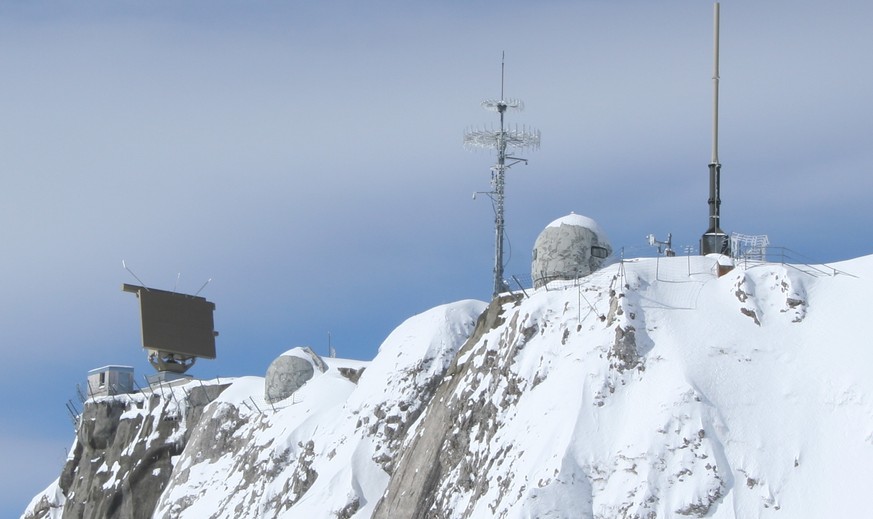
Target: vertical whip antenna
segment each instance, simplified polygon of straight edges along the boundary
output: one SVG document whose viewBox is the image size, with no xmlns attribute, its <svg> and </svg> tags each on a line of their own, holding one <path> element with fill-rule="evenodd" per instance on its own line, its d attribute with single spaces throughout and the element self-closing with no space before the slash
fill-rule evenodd
<svg viewBox="0 0 873 519">
<path fill-rule="evenodd" d="M 501 61 L 501 99 L 504 99 L 504 89 L 505 67 L 505 51 L 502 52 Z"/>
<path fill-rule="evenodd" d="M 127 271 L 144 287 L 147 292 L 149 288 L 145 288 L 145 283 L 127 266 L 125 260 L 122 260 L 122 264 L 123 268 Z"/>
<path fill-rule="evenodd" d="M 714 8 L 714 42 L 713 46 L 714 50 L 713 73 L 713 118 L 712 141 L 712 153 L 711 164 L 718 164 L 718 135 L 719 81 L 719 12 L 720 10 L 719 3 L 715 3 Z"/>
<path fill-rule="evenodd" d="M 527 159 L 507 155 L 507 148 L 514 148 L 520 152 L 527 148 L 536 149 L 540 146 L 540 132 L 526 127 L 511 129 L 506 128 L 504 119 L 507 109 L 523 110 L 523 103 L 516 99 L 507 99 L 504 94 L 505 62 L 505 51 L 501 59 L 501 94 L 499 100 L 484 100 L 481 105 L 484 109 L 499 113 L 499 130 L 487 129 L 468 129 L 464 135 L 464 144 L 466 148 L 493 149 L 497 151 L 497 162 L 492 168 L 492 191 L 481 192 L 492 199 L 495 215 L 495 245 L 493 298 L 508 289 L 508 285 L 504 278 L 504 262 L 503 257 L 505 222 L 504 216 L 505 184 L 505 171 L 519 162 L 528 163 Z"/>
<path fill-rule="evenodd" d="M 718 1 L 714 5 L 714 56 L 713 81 L 713 118 L 712 141 L 712 155 L 709 167 L 709 196 L 708 200 L 709 212 L 709 218 L 707 230 L 701 238 L 700 249 L 702 255 L 713 253 L 730 254 L 730 242 L 728 236 L 720 227 L 720 173 L 721 165 L 718 158 L 718 129 L 719 75 L 719 21 L 720 7 Z"/>
</svg>

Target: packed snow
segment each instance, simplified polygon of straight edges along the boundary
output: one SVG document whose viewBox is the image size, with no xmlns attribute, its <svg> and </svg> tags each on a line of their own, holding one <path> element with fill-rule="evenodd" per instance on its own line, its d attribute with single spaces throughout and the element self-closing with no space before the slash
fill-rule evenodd
<svg viewBox="0 0 873 519">
<path fill-rule="evenodd" d="M 184 385 L 149 407 L 144 396 L 128 396 L 120 421 L 172 414 L 183 418 L 167 437 L 136 433 L 136 442 L 186 441 L 155 504 L 153 517 L 385 517 L 388 510 L 416 510 L 434 517 L 587 518 L 690 516 L 720 518 L 774 517 L 803 518 L 868 516 L 867 485 L 873 478 L 873 383 L 869 374 L 873 353 L 868 346 L 867 301 L 873 294 L 873 255 L 827 267 L 745 262 L 719 277 L 720 256 L 651 258 L 620 262 L 578 280 L 557 281 L 503 305 L 498 325 L 486 330 L 476 325 L 487 304 L 470 300 L 441 306 L 410 318 L 388 336 L 371 362 L 326 358 L 327 370 L 316 374 L 287 399 L 269 405 L 265 399 L 263 377 L 239 377 L 205 407 L 197 423 L 187 423 Z M 32 501 L 24 517 L 56 517 L 72 499 L 56 482 Z M 432 492 L 411 499 L 415 490 L 392 478 L 426 468 L 433 471 Z M 94 461 L 97 480 L 109 490 L 124 476 L 118 465 Z M 438 453 L 424 453 L 431 440 L 441 446 Z"/>
</svg>

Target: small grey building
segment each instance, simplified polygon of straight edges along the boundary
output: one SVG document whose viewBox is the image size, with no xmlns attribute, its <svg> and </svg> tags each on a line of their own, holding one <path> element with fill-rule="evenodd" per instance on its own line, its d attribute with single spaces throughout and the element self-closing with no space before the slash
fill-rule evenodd
<svg viewBox="0 0 873 519">
<path fill-rule="evenodd" d="M 540 234 L 536 240 L 532 254 L 531 275 L 535 288 L 539 288 L 554 280 L 570 280 L 589 275 L 602 267 L 604 262 L 612 253 L 612 248 L 605 233 L 595 221 L 587 217 L 572 213 L 550 223 Z"/>
<path fill-rule="evenodd" d="M 133 392 L 134 372 L 134 368 L 130 366 L 108 365 L 103 367 L 94 369 L 88 372 L 88 380 L 89 396 L 94 397 L 131 393 Z"/>
</svg>

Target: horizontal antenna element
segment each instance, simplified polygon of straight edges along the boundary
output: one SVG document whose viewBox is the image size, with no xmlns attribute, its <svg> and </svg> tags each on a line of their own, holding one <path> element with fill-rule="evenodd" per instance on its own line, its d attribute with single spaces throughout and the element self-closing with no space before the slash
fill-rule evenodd
<svg viewBox="0 0 873 519">
<path fill-rule="evenodd" d="M 507 99 L 503 100 L 486 100 L 481 103 L 482 108 L 486 110 L 500 113 L 505 111 L 508 109 L 512 109 L 518 111 L 524 110 L 524 104 L 521 100 L 515 99 Z"/>
<path fill-rule="evenodd" d="M 464 139 L 464 145 L 469 149 L 497 149 L 502 145 L 520 150 L 529 149 L 534 150 L 538 149 L 540 145 L 541 135 L 539 130 L 529 129 L 524 126 L 522 128 L 506 129 L 502 131 L 479 129 L 470 129 L 465 132 Z"/>
</svg>

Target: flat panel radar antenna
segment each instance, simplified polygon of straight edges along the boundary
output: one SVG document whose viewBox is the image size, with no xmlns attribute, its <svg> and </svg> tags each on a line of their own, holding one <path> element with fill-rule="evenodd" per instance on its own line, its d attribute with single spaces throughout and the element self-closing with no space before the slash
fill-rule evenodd
<svg viewBox="0 0 873 519">
<path fill-rule="evenodd" d="M 122 290 L 136 294 L 140 302 L 142 334 L 142 347 L 148 351 L 149 361 L 158 372 L 183 374 L 193 365 L 197 358 L 216 359 L 215 337 L 219 334 L 214 329 L 213 313 L 216 305 L 202 297 L 123 283 Z"/>
<path fill-rule="evenodd" d="M 464 135 L 464 146 L 469 149 L 492 149 L 497 151 L 497 163 L 491 168 L 492 174 L 491 191 L 481 192 L 492 199 L 495 216 L 495 245 L 493 298 L 509 289 L 503 275 L 504 265 L 503 255 L 505 222 L 504 216 L 505 188 L 505 172 L 512 166 L 521 162 L 527 164 L 528 160 L 506 154 L 509 148 L 521 152 L 528 149 L 534 150 L 540 147 L 540 131 L 525 126 L 510 128 L 506 126 L 504 118 L 508 110 L 522 111 L 525 105 L 519 100 L 504 97 L 505 52 L 501 60 L 501 96 L 498 100 L 491 99 L 482 101 L 481 105 L 485 110 L 499 113 L 499 129 L 467 129 Z"/>
<path fill-rule="evenodd" d="M 720 227 L 720 173 L 721 165 L 718 158 L 718 116 L 719 72 L 719 17 L 720 9 L 718 1 L 714 5 L 714 57 L 713 82 L 713 118 L 712 141 L 712 157 L 709 166 L 709 220 L 707 230 L 701 238 L 700 249 L 702 255 L 713 253 L 730 255 L 730 239 Z"/>
</svg>

